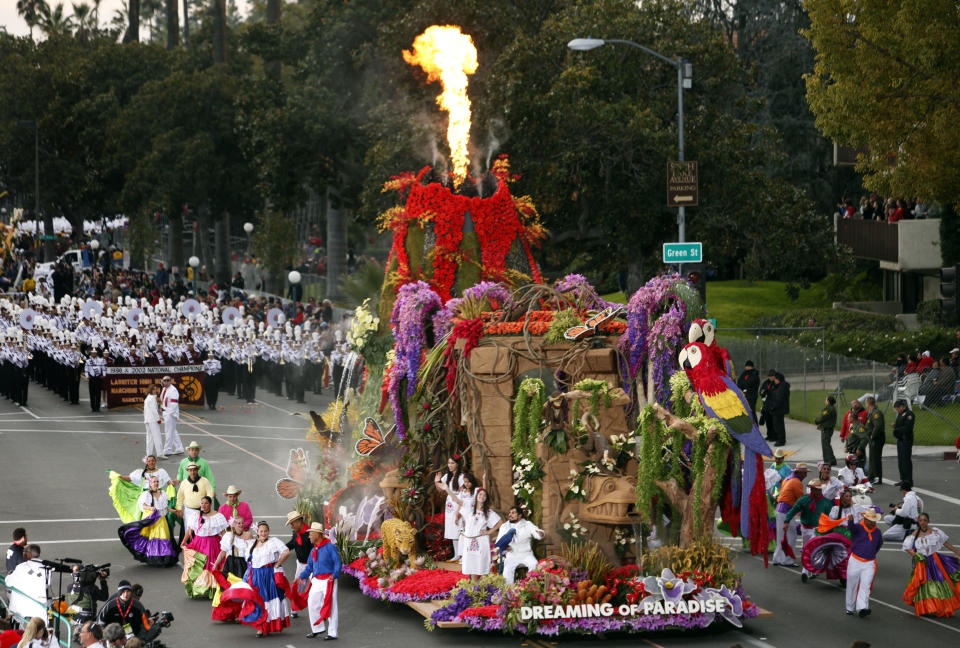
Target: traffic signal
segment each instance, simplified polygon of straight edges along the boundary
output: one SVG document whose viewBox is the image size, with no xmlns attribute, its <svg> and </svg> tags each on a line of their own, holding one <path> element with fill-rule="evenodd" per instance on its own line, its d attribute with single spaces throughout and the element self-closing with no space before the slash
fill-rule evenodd
<svg viewBox="0 0 960 648">
<path fill-rule="evenodd" d="M 706 304 L 706 268 L 705 264 L 699 263 L 693 264 L 684 264 L 684 268 L 687 278 L 698 292 L 704 305 Z"/>
<path fill-rule="evenodd" d="M 941 310 L 943 315 L 948 318 L 955 318 L 960 317 L 960 298 L 958 298 L 958 278 L 960 278 L 960 264 L 940 269 L 940 282 Z"/>
</svg>

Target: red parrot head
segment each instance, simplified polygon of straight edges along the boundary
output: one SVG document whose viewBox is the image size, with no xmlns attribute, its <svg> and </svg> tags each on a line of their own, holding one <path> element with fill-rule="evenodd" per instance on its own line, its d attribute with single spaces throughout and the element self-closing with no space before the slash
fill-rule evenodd
<svg viewBox="0 0 960 648">
<path fill-rule="evenodd" d="M 684 369 L 693 387 L 698 393 L 704 391 L 713 392 L 718 389 L 726 389 L 722 380 L 724 373 L 722 368 L 717 363 L 717 356 L 706 344 L 699 342 L 693 342 L 684 346 L 679 355 L 678 362 L 680 367 Z"/>
<path fill-rule="evenodd" d="M 688 342 L 693 343 L 702 343 L 709 347 L 714 344 L 715 336 L 715 327 L 709 320 L 701 319 L 695 319 L 691 324 L 688 334 Z"/>
</svg>

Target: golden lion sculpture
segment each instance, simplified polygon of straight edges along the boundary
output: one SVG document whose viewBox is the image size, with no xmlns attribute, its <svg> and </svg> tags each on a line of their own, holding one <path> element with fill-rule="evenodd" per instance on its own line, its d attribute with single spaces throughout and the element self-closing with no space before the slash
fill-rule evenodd
<svg viewBox="0 0 960 648">
<path fill-rule="evenodd" d="M 409 566 L 416 569 L 417 550 L 414 530 L 409 522 L 395 518 L 384 520 L 381 526 L 381 534 L 384 560 L 393 564 L 400 564 L 405 556 L 409 557 Z"/>
</svg>

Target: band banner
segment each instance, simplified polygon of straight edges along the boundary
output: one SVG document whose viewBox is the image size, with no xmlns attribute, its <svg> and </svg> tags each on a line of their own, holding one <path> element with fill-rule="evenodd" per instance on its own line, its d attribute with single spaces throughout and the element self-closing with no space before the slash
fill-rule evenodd
<svg viewBox="0 0 960 648">
<path fill-rule="evenodd" d="M 126 366 L 116 366 L 106 367 L 103 382 L 103 388 L 105 392 L 105 401 L 108 408 L 137 405 L 142 405 L 151 384 L 159 384 L 163 375 L 170 375 L 180 395 L 179 400 L 180 405 L 201 405 L 205 402 L 203 389 L 205 374 L 202 363 L 195 365 L 171 365 L 146 367 Z"/>
</svg>

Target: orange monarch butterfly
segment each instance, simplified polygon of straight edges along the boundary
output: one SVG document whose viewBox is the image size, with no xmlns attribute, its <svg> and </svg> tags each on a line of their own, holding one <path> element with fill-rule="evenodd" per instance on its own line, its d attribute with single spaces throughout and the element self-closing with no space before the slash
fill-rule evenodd
<svg viewBox="0 0 960 648">
<path fill-rule="evenodd" d="M 301 448 L 290 449 L 290 455 L 286 471 L 288 476 L 277 481 L 275 488 L 278 495 L 287 499 L 293 499 L 300 495 L 307 478 L 309 464 L 308 453 Z"/>
<path fill-rule="evenodd" d="M 615 307 L 611 306 L 605 308 L 587 320 L 584 324 L 575 326 L 568 329 L 564 332 L 564 337 L 569 340 L 577 341 L 596 333 L 596 329 L 601 325 L 614 317 L 622 311 L 622 307 L 619 306 Z"/>
<path fill-rule="evenodd" d="M 394 430 L 396 426 L 391 426 L 386 433 L 382 431 L 379 424 L 372 418 L 367 417 L 364 423 L 363 436 L 356 442 L 355 447 L 357 454 L 364 456 L 368 456 L 385 444 L 387 438 Z"/>
</svg>

